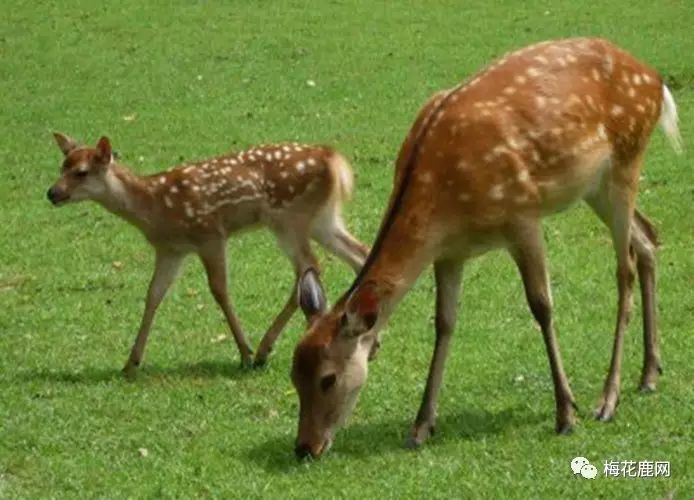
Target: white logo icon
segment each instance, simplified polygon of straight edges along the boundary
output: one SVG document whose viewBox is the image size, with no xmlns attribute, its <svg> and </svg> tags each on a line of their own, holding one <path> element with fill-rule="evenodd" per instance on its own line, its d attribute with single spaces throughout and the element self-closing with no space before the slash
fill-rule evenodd
<svg viewBox="0 0 694 500">
<path fill-rule="evenodd" d="M 575 475 L 579 474 L 583 477 L 587 479 L 594 479 L 597 475 L 597 468 L 591 464 L 585 457 L 578 456 L 573 459 L 570 464 L 572 472 Z"/>
</svg>

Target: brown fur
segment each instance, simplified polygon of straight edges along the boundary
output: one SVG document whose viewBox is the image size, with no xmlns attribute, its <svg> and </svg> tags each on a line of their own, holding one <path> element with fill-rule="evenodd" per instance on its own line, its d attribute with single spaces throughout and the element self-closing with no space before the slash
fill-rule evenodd
<svg viewBox="0 0 694 500">
<path fill-rule="evenodd" d="M 49 198 L 56 204 L 92 199 L 139 228 L 156 250 L 156 263 L 139 332 L 125 371 L 131 374 L 140 365 L 150 328 L 157 308 L 175 277 L 184 256 L 189 253 L 197 253 L 203 262 L 211 291 L 225 315 L 244 363 L 250 364 L 252 351 L 237 319 L 228 296 L 225 246 L 227 238 L 239 230 L 264 225 L 276 235 L 282 249 L 292 262 L 297 279 L 307 268 L 319 268 L 310 246 L 310 239 L 314 238 L 358 272 L 369 249 L 347 232 L 341 217 L 341 204 L 350 195 L 352 187 L 351 167 L 340 154 L 328 147 L 300 145 L 295 143 L 261 146 L 179 166 L 167 171 L 147 176 L 138 176 L 115 161 L 107 138 L 102 138 L 95 148 L 79 147 L 75 141 L 61 134 L 56 134 L 56 140 L 65 157 L 60 178 L 49 191 Z M 255 360 L 259 364 L 265 362 L 276 340 L 297 307 L 295 287 L 291 288 L 289 299 L 264 336 Z"/>
<path fill-rule="evenodd" d="M 643 238 L 656 241 L 654 227 L 640 214 L 633 215 L 642 157 L 649 137 L 660 115 L 664 92 L 660 75 L 622 50 L 602 39 L 571 39 L 539 43 L 505 56 L 453 89 L 435 94 L 423 107 L 399 152 L 392 194 L 373 249 L 353 285 L 327 315 L 314 321 L 295 351 L 293 371 L 321 376 L 328 370 L 338 377 L 332 393 L 322 394 L 316 380 L 294 379 L 302 404 L 301 417 L 324 424 L 318 429 L 300 421 L 296 450 L 301 455 L 325 448 L 348 410 L 365 379 L 368 346 L 376 345 L 378 332 L 398 302 L 431 263 L 437 275 L 436 345 L 424 396 L 409 442 L 418 447 L 433 430 L 438 390 L 456 316 L 455 305 L 464 261 L 492 248 L 505 247 L 516 262 L 525 286 L 529 307 L 542 328 L 555 388 L 557 432 L 569 432 L 575 420 L 573 398 L 562 364 L 551 315 L 552 304 L 540 219 L 584 199 L 610 228 L 618 260 L 619 310 L 613 358 L 598 412 L 600 419 L 612 417 L 618 395 L 622 340 L 627 323 L 634 270 L 629 248 L 633 247 L 640 264 L 639 278 L 650 299 L 645 307 L 648 360 L 644 365 L 644 385 L 655 387 L 654 367 L 659 364 L 654 317 L 653 251 Z M 304 357 L 302 353 L 318 342 L 330 341 L 317 357 Z M 377 312 L 375 323 L 359 311 Z"/>
</svg>

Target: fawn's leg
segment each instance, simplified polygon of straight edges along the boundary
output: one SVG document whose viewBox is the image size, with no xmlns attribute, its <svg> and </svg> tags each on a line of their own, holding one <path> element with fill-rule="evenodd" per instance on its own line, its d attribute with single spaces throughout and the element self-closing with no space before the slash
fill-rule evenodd
<svg viewBox="0 0 694 500">
<path fill-rule="evenodd" d="M 317 219 L 314 224 L 312 232 L 312 237 L 333 254 L 345 262 L 357 273 L 360 271 L 369 252 L 369 248 L 357 240 L 346 228 L 343 220 L 339 213 L 339 207 L 336 206 L 331 209 L 326 209 Z"/>
<path fill-rule="evenodd" d="M 231 331 L 241 357 L 242 365 L 246 366 L 250 366 L 252 362 L 252 351 L 246 339 L 240 324 L 235 314 L 229 298 L 227 284 L 227 274 L 226 245 L 224 240 L 211 241 L 201 248 L 198 252 L 207 274 L 208 284 L 211 292 L 224 314 Z"/>
<path fill-rule="evenodd" d="M 437 400 L 442 380 L 450 339 L 455 328 L 457 316 L 457 306 L 461 285 L 463 262 L 457 261 L 439 261 L 434 264 L 436 285 L 436 341 L 423 398 L 411 433 L 406 443 L 408 447 L 419 447 L 433 433 L 436 419 Z"/>
<path fill-rule="evenodd" d="M 311 250 L 309 241 L 304 232 L 295 228 L 289 231 L 276 231 L 277 238 L 280 246 L 291 261 L 294 269 L 295 279 L 286 303 L 261 340 L 254 361 L 255 366 L 263 366 L 272 350 L 277 339 L 298 307 L 297 294 L 298 281 L 305 270 L 311 267 L 319 271 L 318 262 Z"/>
<path fill-rule="evenodd" d="M 541 222 L 533 220 L 516 224 L 509 235 L 510 251 L 516 263 L 522 278 L 529 307 L 533 315 L 541 328 L 544 342 L 548 356 L 554 387 L 556 406 L 556 432 L 563 434 L 570 433 L 575 422 L 575 403 L 563 365 L 552 319 L 552 299 L 546 262 L 546 258 L 542 235 Z"/>
<path fill-rule="evenodd" d="M 175 254 L 157 251 L 155 259 L 155 267 L 148 290 L 145 308 L 136 340 L 133 346 L 128 360 L 123 370 L 126 375 L 133 375 L 141 363 L 151 326 L 157 309 L 177 274 L 184 256 L 181 254 Z"/>
</svg>

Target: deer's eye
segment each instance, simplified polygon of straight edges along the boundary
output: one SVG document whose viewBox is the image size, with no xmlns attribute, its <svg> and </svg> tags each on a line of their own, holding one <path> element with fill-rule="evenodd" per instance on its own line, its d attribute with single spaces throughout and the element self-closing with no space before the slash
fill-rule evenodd
<svg viewBox="0 0 694 500">
<path fill-rule="evenodd" d="M 336 380 L 336 375 L 337 374 L 333 373 L 322 377 L 320 381 L 320 386 L 322 391 L 325 392 L 328 390 L 335 384 Z"/>
</svg>

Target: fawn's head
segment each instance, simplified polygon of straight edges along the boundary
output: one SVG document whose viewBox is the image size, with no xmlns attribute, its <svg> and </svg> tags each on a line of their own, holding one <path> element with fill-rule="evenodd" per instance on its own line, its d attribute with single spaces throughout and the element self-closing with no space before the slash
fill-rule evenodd
<svg viewBox="0 0 694 500">
<path fill-rule="evenodd" d="M 106 192 L 107 188 L 106 174 L 109 166 L 113 161 L 113 154 L 108 137 L 102 137 L 94 148 L 82 146 L 72 139 L 60 133 L 55 133 L 54 137 L 64 156 L 60 177 L 47 192 L 48 199 L 55 205 L 91 199 L 97 199 Z"/>
<path fill-rule="evenodd" d="M 345 301 L 341 301 L 326 313 L 324 294 L 315 271 L 309 270 L 301 278 L 298 291 L 300 305 L 309 323 L 308 331 L 295 349 L 291 377 L 298 394 L 300 407 L 297 439 L 295 445 L 295 452 L 298 458 L 317 457 L 330 448 L 335 431 L 339 429 L 354 409 L 360 391 L 367 379 L 369 353 L 376 336 L 370 333 L 377 321 L 379 304 L 377 290 L 373 287 L 363 287 Z"/>
</svg>

